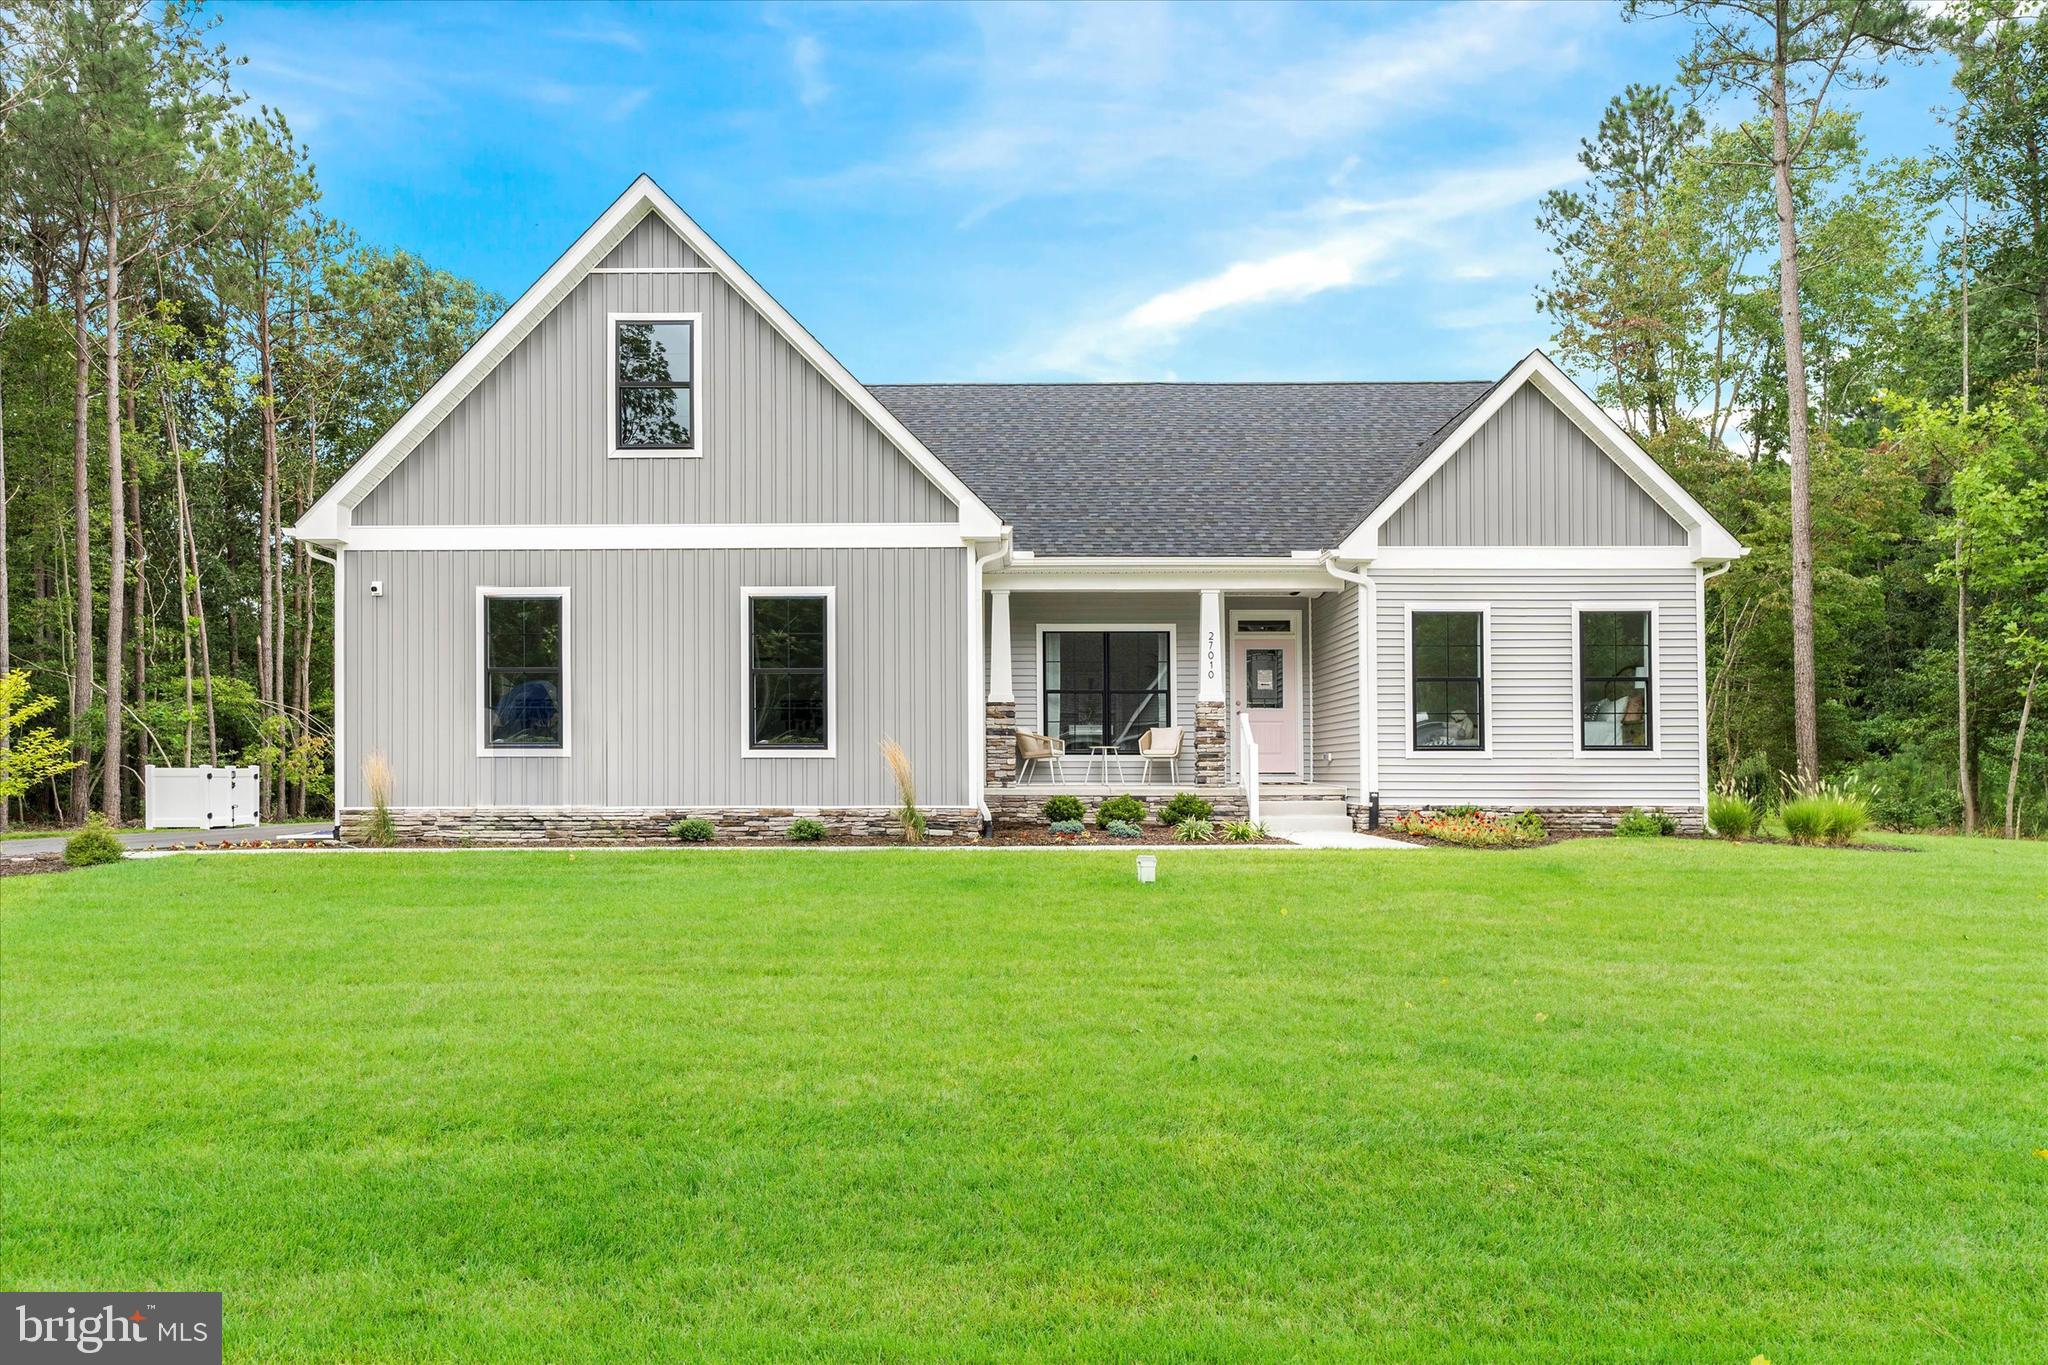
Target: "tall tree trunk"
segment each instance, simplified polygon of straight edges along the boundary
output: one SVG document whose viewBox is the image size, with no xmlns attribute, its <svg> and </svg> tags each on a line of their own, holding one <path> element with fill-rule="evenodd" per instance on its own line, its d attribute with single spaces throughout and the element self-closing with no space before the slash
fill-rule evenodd
<svg viewBox="0 0 2048 1365">
<path fill-rule="evenodd" d="M 102 810 L 110 822 L 119 823 L 123 816 L 123 727 L 125 700 L 123 647 L 126 615 L 126 542 L 125 479 L 121 446 L 119 293 L 120 287 L 120 220 L 117 200 L 109 208 L 106 221 L 106 436 L 110 516 L 109 533 L 109 583 L 105 669 L 106 710 Z"/>
<path fill-rule="evenodd" d="M 182 454 L 174 406 L 165 398 L 166 429 L 175 472 L 179 516 L 181 525 L 181 579 L 188 570 L 192 605 L 191 618 L 195 622 L 198 633 L 206 712 L 209 766 L 219 762 L 216 716 L 213 693 L 209 630 L 206 617 L 199 555 L 189 497 L 183 477 Z"/>
<path fill-rule="evenodd" d="M 1957 642 L 1957 669 L 1958 777 L 1962 803 L 1965 834 L 1975 834 L 1978 823 L 1978 813 L 1971 761 L 1972 750 L 1969 726 L 1967 651 L 1968 627 L 1968 574 L 1962 563 L 1964 540 L 1960 524 L 1956 533 L 1956 556 L 1958 561 L 1956 622 Z"/>
<path fill-rule="evenodd" d="M 1783 331 L 1787 384 L 1787 448 L 1791 501 L 1791 604 L 1796 772 L 1801 785 L 1811 785 L 1819 777 L 1809 430 L 1807 382 L 1800 297 L 1800 272 L 1793 192 L 1786 68 L 1787 0 L 1778 0 L 1777 42 L 1770 87 L 1773 155 L 1780 261 L 1779 309 Z"/>
<path fill-rule="evenodd" d="M 192 766 L 196 721 L 193 633 L 192 583 L 186 549 L 189 533 L 189 511 L 174 421 L 166 398 L 165 427 L 166 443 L 173 469 L 177 525 L 176 555 L 183 670 L 184 733 L 181 764 L 188 767 Z"/>
<path fill-rule="evenodd" d="M 83 734 L 92 699 L 94 619 L 91 551 L 89 442 L 91 341 L 88 324 L 86 272 L 89 266 L 90 229 L 81 225 L 73 279 L 73 463 L 75 586 L 73 659 L 71 673 L 71 712 L 76 766 L 71 770 L 69 817 L 82 821 L 90 804 L 91 752 Z"/>
<path fill-rule="evenodd" d="M 5 473 L 4 442 L 4 384 L 0 384 L 0 676 L 4 676 L 11 669 L 11 627 L 9 601 L 7 501 L 8 497 Z M 0 795 L 0 833 L 8 828 L 10 801 Z M 8 747 L 8 736 L 0 732 L 0 752 Z M 4 339 L 4 329 L 0 329 L 0 339 Z M 0 345 L 0 354 L 4 354 L 4 345 Z"/>
<path fill-rule="evenodd" d="M 131 691 L 139 706 L 146 697 L 150 620 L 140 464 L 128 466 L 129 544 L 132 589 L 128 630 L 132 650 Z M 144 774 L 149 760 L 148 747 L 152 737 L 144 724 L 138 723 L 133 737 L 136 774 Z M 125 427 L 134 428 L 136 415 L 133 390 L 129 390 L 126 400 Z"/>
<path fill-rule="evenodd" d="M 2018 839 L 2020 831 L 2019 824 L 2018 793 L 2023 751 L 2032 706 L 2041 666 L 2037 662 L 2030 672 L 2015 738 L 2006 794 L 2004 830 L 2007 839 Z"/>
<path fill-rule="evenodd" d="M 276 426 L 267 262 L 259 268 L 257 323 L 263 464 L 259 542 L 259 609 L 257 627 L 257 659 L 260 709 L 266 720 L 280 713 L 277 661 L 272 648 L 275 634 L 277 584 L 272 546 L 276 528 L 277 484 Z M 265 817 L 272 815 L 270 773 L 259 784 Z"/>
</svg>

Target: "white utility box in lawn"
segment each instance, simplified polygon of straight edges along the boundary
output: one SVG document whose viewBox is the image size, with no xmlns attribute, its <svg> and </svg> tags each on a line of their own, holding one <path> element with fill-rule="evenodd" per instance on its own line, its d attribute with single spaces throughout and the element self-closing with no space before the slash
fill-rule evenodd
<svg viewBox="0 0 2048 1365">
<path fill-rule="evenodd" d="M 150 765 L 145 770 L 145 827 L 152 829 L 209 829 L 256 826 L 260 820 L 261 788 L 260 767 L 203 767 L 175 768 Z"/>
</svg>

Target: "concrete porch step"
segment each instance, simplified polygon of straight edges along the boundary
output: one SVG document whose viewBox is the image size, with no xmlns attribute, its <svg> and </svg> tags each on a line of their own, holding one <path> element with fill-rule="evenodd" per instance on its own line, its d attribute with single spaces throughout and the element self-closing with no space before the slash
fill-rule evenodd
<svg viewBox="0 0 2048 1365">
<path fill-rule="evenodd" d="M 1344 795 L 1297 795 L 1275 800 L 1269 791 L 1261 789 L 1261 814 L 1263 821 L 1274 833 L 1284 835 L 1299 833 L 1331 833 L 1349 831 L 1352 827 Z"/>
<path fill-rule="evenodd" d="M 1261 803 L 1270 804 L 1284 803 L 1289 804 L 1335 802 L 1341 806 L 1346 801 L 1346 790 L 1342 785 L 1331 784 L 1296 782 L 1268 782 L 1260 784 Z"/>
</svg>

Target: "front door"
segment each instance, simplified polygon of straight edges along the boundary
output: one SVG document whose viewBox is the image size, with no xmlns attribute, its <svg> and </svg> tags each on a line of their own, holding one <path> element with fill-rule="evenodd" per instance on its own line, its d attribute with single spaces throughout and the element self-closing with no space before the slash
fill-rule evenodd
<svg viewBox="0 0 2048 1365">
<path fill-rule="evenodd" d="M 1239 622 L 1235 639 L 1237 709 L 1249 717 L 1253 740 L 1258 746 L 1261 775 L 1300 776 L 1301 722 L 1298 638 L 1291 617 L 1277 616 L 1273 618 L 1252 617 Z"/>
</svg>

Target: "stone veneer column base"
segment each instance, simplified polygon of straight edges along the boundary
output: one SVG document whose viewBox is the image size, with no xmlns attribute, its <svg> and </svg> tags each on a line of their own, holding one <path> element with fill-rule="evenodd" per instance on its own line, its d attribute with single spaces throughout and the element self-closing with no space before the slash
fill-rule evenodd
<svg viewBox="0 0 2048 1365">
<path fill-rule="evenodd" d="M 1225 785 L 1227 775 L 1229 736 L 1227 704 L 1221 702 L 1197 702 L 1193 743 L 1196 785 L 1204 787 Z"/>
<path fill-rule="evenodd" d="M 823 822 L 830 836 L 893 839 L 900 833 L 893 807 L 867 806 L 813 808 L 721 808 L 502 807 L 393 809 L 390 815 L 400 843 L 440 846 L 636 844 L 673 844 L 667 828 L 680 819 L 706 819 L 714 825 L 717 842 L 786 842 L 789 826 L 800 817 Z M 979 839 L 980 815 L 975 808 L 921 807 L 927 818 L 927 839 L 936 842 L 964 842 Z M 345 842 L 362 844 L 371 811 L 364 808 L 343 809 L 340 821 Z"/>
<path fill-rule="evenodd" d="M 1015 702 L 990 702 L 985 704 L 985 774 L 989 787 L 1005 787 L 1015 783 L 1018 764 L 1015 735 L 1017 731 Z"/>
<path fill-rule="evenodd" d="M 1591 834 L 1610 833 L 1619 819 L 1633 809 L 1660 810 L 1670 815 L 1677 823 L 1680 834 L 1704 835 L 1706 823 L 1704 807 L 1673 805 L 1632 805 L 1553 807 L 1540 805 L 1478 807 L 1484 814 L 1497 819 L 1511 818 L 1525 810 L 1533 810 L 1543 817 L 1547 829 L 1556 832 Z M 1383 799 L 1381 810 L 1381 827 L 1404 815 L 1444 809 L 1440 806 L 1389 803 Z M 1363 804 L 1352 807 L 1353 827 L 1362 833 L 1368 829 L 1369 808 Z"/>
</svg>

